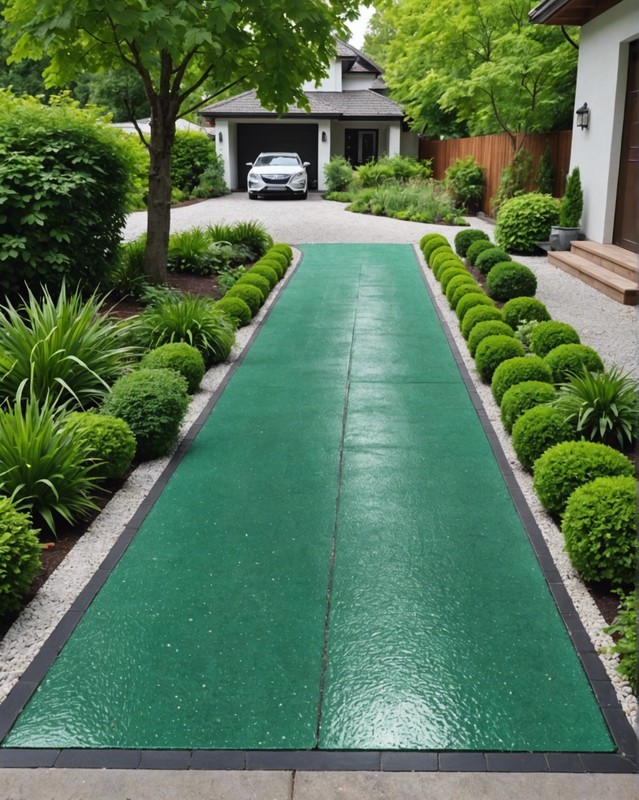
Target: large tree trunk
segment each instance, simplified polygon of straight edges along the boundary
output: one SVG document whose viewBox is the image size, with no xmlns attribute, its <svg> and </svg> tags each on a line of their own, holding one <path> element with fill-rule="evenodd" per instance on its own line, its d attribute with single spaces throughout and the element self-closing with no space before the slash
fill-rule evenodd
<svg viewBox="0 0 639 800">
<path fill-rule="evenodd" d="M 157 97 L 152 105 L 149 182 L 147 226 L 147 241 L 144 259 L 144 273 L 148 280 L 155 283 L 164 283 L 167 276 L 167 259 L 170 230 L 171 184 L 171 156 L 175 133 L 176 114 L 162 102 L 162 98 Z"/>
</svg>

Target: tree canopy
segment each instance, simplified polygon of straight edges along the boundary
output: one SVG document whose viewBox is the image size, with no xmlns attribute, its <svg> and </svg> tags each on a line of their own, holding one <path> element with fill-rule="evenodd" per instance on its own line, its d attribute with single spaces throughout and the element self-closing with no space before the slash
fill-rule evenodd
<svg viewBox="0 0 639 800">
<path fill-rule="evenodd" d="M 386 79 L 395 100 L 403 104 L 417 131 L 432 135 L 463 134 L 466 129 L 471 136 L 506 131 L 514 143 L 516 134 L 551 130 L 570 123 L 573 105 L 577 58 L 577 51 L 556 26 L 530 25 L 527 12 L 536 4 L 527 0 L 386 0 L 380 8 L 369 42 L 379 48 L 387 63 Z"/>
<path fill-rule="evenodd" d="M 65 85 L 83 71 L 95 73 L 126 65 L 139 74 L 150 107 L 151 119 L 148 232 L 145 270 L 153 280 L 165 279 L 170 216 L 170 161 L 176 119 L 233 86 L 240 89 L 254 88 L 263 106 L 283 112 L 290 103 L 307 104 L 301 87 L 306 80 L 320 79 L 334 53 L 334 34 L 345 34 L 347 21 L 357 17 L 358 0 L 235 0 L 81 0 L 6 0 L 5 15 L 10 36 L 15 36 L 12 60 L 51 58 L 44 75 L 47 85 Z M 203 93 L 207 81 L 210 88 L 208 97 Z"/>
</svg>

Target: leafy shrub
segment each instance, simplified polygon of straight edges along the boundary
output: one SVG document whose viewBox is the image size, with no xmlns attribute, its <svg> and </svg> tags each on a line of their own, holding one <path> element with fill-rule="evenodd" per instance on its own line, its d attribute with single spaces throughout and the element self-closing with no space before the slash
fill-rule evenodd
<svg viewBox="0 0 639 800">
<path fill-rule="evenodd" d="M 483 274 L 487 275 L 496 264 L 510 261 L 511 259 L 510 255 L 504 250 L 496 247 L 492 247 L 484 250 L 478 255 L 475 261 L 475 267 Z"/>
<path fill-rule="evenodd" d="M 212 275 L 214 271 L 214 261 L 211 247 L 212 243 L 207 232 L 199 227 L 194 228 L 171 234 L 169 241 L 167 266 L 169 271 L 177 273 L 187 273 L 205 276 Z"/>
<path fill-rule="evenodd" d="M 456 234 L 454 241 L 455 251 L 461 258 L 465 258 L 470 245 L 477 241 L 489 241 L 489 237 L 484 231 L 477 229 L 470 228 L 461 231 Z"/>
<path fill-rule="evenodd" d="M 25 394 L 31 392 L 42 398 L 49 396 L 59 402 L 69 402 L 78 407 L 97 405 L 108 391 L 109 387 L 122 373 L 136 349 L 126 344 L 126 327 L 100 313 L 103 302 L 94 295 L 85 301 L 78 291 L 69 296 L 63 284 L 55 301 L 45 288 L 42 299 L 37 299 L 30 291 L 23 307 L 17 309 L 9 303 L 0 310 L 0 397 L 14 398 L 21 383 L 26 382 Z"/>
<path fill-rule="evenodd" d="M 478 288 L 478 284 L 470 274 L 466 270 L 464 273 L 460 273 L 450 278 L 447 282 L 445 294 L 451 308 L 455 308 L 452 302 L 455 292 L 460 286 L 469 286 L 474 289 Z"/>
<path fill-rule="evenodd" d="M 262 263 L 255 264 L 250 271 L 250 273 L 256 274 L 264 277 L 268 282 L 270 287 L 269 290 L 275 287 L 279 279 L 276 271 L 262 261 Z"/>
<path fill-rule="evenodd" d="M 486 284 L 487 291 L 490 296 L 499 301 L 506 301 L 515 297 L 524 296 L 533 296 L 537 288 L 537 279 L 534 273 L 526 266 L 513 261 L 496 263 L 488 274 Z"/>
<path fill-rule="evenodd" d="M 248 325 L 252 318 L 251 310 L 247 303 L 239 297 L 228 296 L 228 294 L 215 303 L 215 308 L 222 312 L 232 323 L 233 328 L 242 327 Z"/>
<path fill-rule="evenodd" d="M 466 260 L 471 266 L 475 266 L 477 259 L 482 252 L 495 247 L 495 244 L 488 239 L 478 239 L 470 244 L 466 253 Z"/>
<path fill-rule="evenodd" d="M 250 270 L 241 277 L 238 280 L 235 285 L 251 285 L 256 287 L 262 295 L 262 303 L 265 301 L 269 294 L 271 289 L 269 281 L 261 275 Z"/>
<path fill-rule="evenodd" d="M 542 357 L 546 356 L 550 351 L 563 344 L 580 344 L 579 336 L 576 330 L 568 324 L 549 320 L 540 323 L 533 331 L 530 338 L 530 348 L 533 353 Z"/>
<path fill-rule="evenodd" d="M 472 308 L 479 305 L 484 305 L 494 307 L 494 302 L 484 293 L 482 289 L 478 286 L 475 293 L 471 293 L 463 297 L 458 303 L 456 309 L 457 316 L 461 324 L 467 312 Z"/>
<path fill-rule="evenodd" d="M 215 153 L 215 157 L 199 176 L 198 183 L 191 192 L 192 197 L 197 198 L 214 198 L 229 193 L 229 189 L 224 178 L 224 163 L 221 156 Z"/>
<path fill-rule="evenodd" d="M 223 297 L 238 297 L 244 301 L 249 307 L 253 316 L 256 314 L 263 303 L 263 297 L 256 287 L 245 284 L 234 284 Z"/>
<path fill-rule="evenodd" d="M 501 320 L 489 320 L 479 323 L 474 326 L 468 338 L 468 346 L 470 354 L 474 357 L 478 346 L 482 340 L 489 336 L 503 335 L 514 338 L 514 333 L 510 327 Z"/>
<path fill-rule="evenodd" d="M 637 489 L 635 479 L 629 476 L 600 477 L 577 488 L 569 497 L 562 521 L 562 531 L 566 544 L 566 549 L 573 565 L 586 581 L 609 581 L 616 586 L 633 583 L 636 567 L 637 531 L 639 520 L 637 509 Z"/>
<path fill-rule="evenodd" d="M 466 223 L 456 210 L 452 198 L 440 183 L 432 181 L 425 181 L 421 179 L 412 179 L 408 183 L 388 182 L 373 188 L 363 189 L 356 194 L 353 202 L 347 207 L 349 211 L 382 215 L 393 218 L 429 223 L 448 223 L 465 225 Z"/>
<path fill-rule="evenodd" d="M 474 283 L 465 283 L 455 289 L 450 300 L 451 308 L 456 311 L 461 299 L 468 294 L 473 294 L 478 293 L 483 294 L 483 291 L 477 283 L 473 282 Z"/>
<path fill-rule="evenodd" d="M 530 339 L 533 331 L 540 323 L 536 320 L 529 321 L 526 321 L 519 325 L 515 333 L 515 337 L 522 343 L 527 353 L 530 352 Z"/>
<path fill-rule="evenodd" d="M 283 276 L 291 260 L 282 252 L 281 252 L 272 248 L 262 257 L 258 263 L 269 263 L 267 264 L 277 263 L 281 267 Z M 278 270 L 278 278 L 281 277 Z"/>
<path fill-rule="evenodd" d="M 514 424 L 523 413 L 535 407 L 552 402 L 556 395 L 556 389 L 549 383 L 534 380 L 530 380 L 513 385 L 504 393 L 501 403 L 501 420 L 507 433 L 511 433 Z"/>
<path fill-rule="evenodd" d="M 454 278 L 460 277 L 464 278 L 467 277 L 474 281 L 474 280 L 463 266 L 457 265 L 453 265 L 448 267 L 440 273 L 439 278 L 442 293 L 445 294 L 450 282 Z"/>
<path fill-rule="evenodd" d="M 466 340 L 472 331 L 473 327 L 480 322 L 491 320 L 502 320 L 501 311 L 493 306 L 483 305 L 471 307 L 465 314 L 461 323 L 461 332 Z M 470 297 L 471 295 L 466 296 Z"/>
<path fill-rule="evenodd" d="M 529 409 L 519 416 L 512 428 L 512 444 L 518 458 L 523 467 L 530 471 L 538 458 L 550 447 L 559 443 L 574 439 L 574 432 L 557 410 L 547 405 L 538 405 Z"/>
<path fill-rule="evenodd" d="M 455 255 L 450 245 L 447 243 L 445 244 L 437 244 L 437 246 L 430 250 L 429 254 L 427 257 L 427 262 L 432 270 L 435 259 L 445 256 L 446 259 L 451 258 L 455 258 Z"/>
<path fill-rule="evenodd" d="M 454 254 L 450 253 L 447 256 L 445 255 L 433 258 L 432 270 L 436 279 L 440 280 L 443 272 L 450 267 L 460 268 L 467 272 L 462 262 Z"/>
<path fill-rule="evenodd" d="M 23 399 L 21 386 L 14 404 L 0 412 L 0 494 L 9 497 L 19 510 L 30 511 L 39 528 L 41 520 L 55 533 L 56 524 L 60 517 L 72 523 L 96 508 L 92 500 L 96 487 L 93 465 L 88 461 L 88 453 L 81 441 L 70 435 L 66 425 L 68 414 L 57 408 L 47 398 L 40 400 L 32 393 L 27 399 Z"/>
<path fill-rule="evenodd" d="M 533 162 L 532 155 L 525 147 L 521 147 L 515 154 L 511 163 L 502 172 L 500 179 L 497 195 L 492 199 L 493 215 L 498 216 L 500 207 L 509 199 L 521 195 L 530 189 L 533 178 Z"/>
<path fill-rule="evenodd" d="M 136 439 L 136 458 L 141 461 L 157 458 L 166 455 L 176 442 L 188 404 L 187 383 L 183 377 L 170 369 L 151 369 L 143 368 L 122 377 L 114 385 L 111 392 L 102 406 L 101 413 L 107 416 L 114 416 L 125 420 L 131 429 Z"/>
<path fill-rule="evenodd" d="M 558 384 L 568 380 L 571 374 L 581 374 L 584 368 L 590 372 L 603 372 L 604 366 L 599 354 L 592 348 L 581 344 L 562 344 L 550 351 L 543 359 L 551 371 L 554 383 Z"/>
<path fill-rule="evenodd" d="M 559 212 L 557 202 L 552 196 L 530 193 L 507 200 L 499 209 L 495 231 L 495 238 L 498 244 L 508 251 L 524 253 L 531 253 L 535 251 L 536 243 L 548 240 L 551 226 L 556 225 L 559 218 Z"/>
<path fill-rule="evenodd" d="M 171 181 L 173 186 L 189 196 L 199 184 L 202 176 L 209 167 L 217 163 L 217 155 L 214 142 L 206 134 L 195 131 L 176 130 L 172 151 L 171 166 Z"/>
<path fill-rule="evenodd" d="M 570 496 L 575 489 L 599 477 L 634 476 L 634 467 L 631 461 L 614 449 L 603 444 L 584 441 L 558 443 L 545 452 L 534 464 L 534 476 L 533 487 L 542 505 L 550 512 L 563 513 Z"/>
<path fill-rule="evenodd" d="M 41 549 L 36 530 L 32 528 L 30 517 L 16 509 L 8 498 L 0 497 L 0 616 L 12 611 L 20 609 L 22 598 L 28 590 L 41 565 Z"/>
<path fill-rule="evenodd" d="M 94 473 L 96 477 L 105 479 L 121 477 L 129 467 L 134 457 L 136 446 L 135 438 L 127 423 L 122 419 L 100 415 L 93 412 L 76 412 L 69 415 L 68 428 L 71 435 L 78 438 L 86 451 L 88 458 L 94 463 Z"/>
<path fill-rule="evenodd" d="M 445 170 L 445 184 L 454 197 L 458 206 L 470 213 L 476 213 L 481 206 L 486 184 L 483 168 L 476 162 L 472 155 L 462 159 L 457 158 L 454 164 Z"/>
<path fill-rule="evenodd" d="M 14 299 L 28 286 L 35 290 L 41 284 L 55 292 L 65 280 L 71 287 L 81 283 L 84 289 L 96 288 L 116 258 L 127 211 L 127 201 L 138 166 L 136 156 L 125 134 L 109 126 L 96 109 L 80 109 L 77 103 L 66 98 L 52 98 L 47 106 L 35 98 L 13 97 L 7 90 L 0 90 L 0 292 Z"/>
<path fill-rule="evenodd" d="M 392 157 L 383 157 L 375 161 L 371 161 L 358 167 L 356 171 L 358 183 L 363 187 L 376 187 L 393 181 L 406 182 L 414 178 L 428 179 L 433 172 L 428 162 L 418 162 L 415 158 L 397 155 Z"/>
<path fill-rule="evenodd" d="M 204 375 L 205 365 L 201 353 L 195 348 L 185 342 L 172 342 L 160 346 L 147 353 L 140 362 L 140 368 L 157 369 L 171 369 L 184 377 L 187 383 L 187 389 L 190 395 L 197 391 Z"/>
<path fill-rule="evenodd" d="M 638 662 L 637 633 L 637 611 L 638 599 L 637 590 L 635 589 L 622 596 L 619 609 L 612 624 L 603 630 L 615 638 L 615 644 L 607 651 L 618 654 L 619 659 L 618 672 L 627 679 L 635 695 L 637 694 L 639 673 Z"/>
<path fill-rule="evenodd" d="M 539 356 L 525 356 L 512 359 L 500 365 L 495 371 L 491 384 L 492 392 L 496 402 L 500 406 L 505 393 L 510 387 L 525 381 L 539 381 L 548 383 L 552 382 L 550 370 Z"/>
<path fill-rule="evenodd" d="M 352 183 L 354 174 L 352 166 L 346 158 L 337 154 L 331 157 L 329 162 L 324 165 L 324 174 L 326 181 L 327 189 L 329 193 L 339 193 L 348 191 Z"/>
<path fill-rule="evenodd" d="M 217 277 L 217 281 L 215 289 L 217 297 L 221 297 L 227 293 L 247 271 L 245 267 L 241 266 L 234 268 L 228 268 L 219 273 Z"/>
<path fill-rule="evenodd" d="M 171 342 L 184 342 L 196 348 L 202 355 L 206 366 L 226 360 L 230 353 L 234 340 L 234 332 L 226 317 L 214 307 L 214 303 L 210 299 L 188 294 L 171 295 L 146 308 L 131 327 L 133 337 L 147 349 L 153 349 Z M 253 287 L 245 286 L 242 291 L 260 292 Z"/>
<path fill-rule="evenodd" d="M 560 386 L 555 405 L 582 436 L 586 438 L 623 449 L 635 442 L 639 433 L 639 407 L 638 382 L 628 375 L 624 375 L 617 366 L 608 371 L 592 372 L 583 367 L 581 374 L 569 376 L 567 382 Z"/>
<path fill-rule="evenodd" d="M 435 233 L 427 234 L 421 237 L 419 246 L 428 264 L 429 262 L 430 254 L 438 247 L 443 246 L 449 246 L 449 242 L 443 235 Z"/>
<path fill-rule="evenodd" d="M 487 383 L 491 381 L 494 371 L 500 363 L 514 357 L 523 356 L 524 352 L 523 346 L 512 337 L 506 335 L 499 334 L 486 337 L 481 341 L 477 347 L 475 354 L 475 365 L 482 380 Z"/>
<path fill-rule="evenodd" d="M 253 221 L 238 221 L 231 226 L 225 225 L 208 226 L 207 232 L 211 242 L 228 242 L 235 245 L 244 245 L 248 250 L 249 255 L 248 260 L 253 261 L 263 256 L 273 245 L 273 241 L 261 222 Z"/>
<path fill-rule="evenodd" d="M 542 302 L 535 298 L 525 297 L 518 297 L 510 300 L 505 303 L 502 309 L 504 320 L 514 329 L 518 329 L 522 323 L 535 320 L 540 322 L 550 320 L 550 315 L 545 306 Z"/>
<path fill-rule="evenodd" d="M 578 228 L 580 223 L 583 210 L 583 194 L 581 186 L 579 167 L 575 167 L 570 174 L 568 178 L 565 193 L 560 202 L 559 207 L 559 227 Z"/>
</svg>

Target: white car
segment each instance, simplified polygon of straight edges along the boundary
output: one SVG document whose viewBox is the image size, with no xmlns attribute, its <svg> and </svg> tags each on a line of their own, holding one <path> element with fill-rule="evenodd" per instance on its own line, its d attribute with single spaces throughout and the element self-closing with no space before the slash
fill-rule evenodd
<svg viewBox="0 0 639 800">
<path fill-rule="evenodd" d="M 283 152 L 267 152 L 259 154 L 254 162 L 247 162 L 247 166 L 251 167 L 247 179 L 248 195 L 250 199 L 256 199 L 260 196 L 293 196 L 300 199 L 306 199 L 308 191 L 308 179 L 306 168 L 310 162 L 303 162 L 297 153 Z"/>
</svg>

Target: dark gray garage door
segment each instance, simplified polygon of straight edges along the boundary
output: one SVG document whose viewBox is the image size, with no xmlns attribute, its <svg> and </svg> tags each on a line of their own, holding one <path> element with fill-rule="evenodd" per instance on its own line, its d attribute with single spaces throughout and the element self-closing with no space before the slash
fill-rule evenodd
<svg viewBox="0 0 639 800">
<path fill-rule="evenodd" d="M 260 152 L 272 151 L 297 152 L 303 160 L 311 163 L 307 169 L 309 180 L 309 188 L 317 188 L 318 134 L 318 124 L 243 124 L 239 123 L 237 127 L 238 179 L 238 189 L 246 190 L 246 180 L 249 169 L 245 163 L 254 161 Z"/>
</svg>

